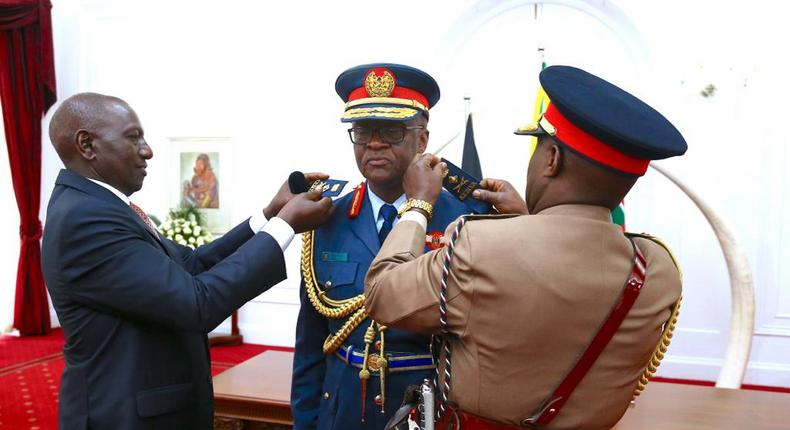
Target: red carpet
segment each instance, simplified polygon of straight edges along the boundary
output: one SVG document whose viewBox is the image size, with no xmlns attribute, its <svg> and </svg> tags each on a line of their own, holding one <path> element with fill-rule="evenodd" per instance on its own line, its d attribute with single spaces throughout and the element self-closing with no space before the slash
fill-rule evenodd
<svg viewBox="0 0 790 430">
<path fill-rule="evenodd" d="M 61 353 L 64 341 L 62 332 L 59 328 L 54 330 L 48 336 L 35 336 L 22 338 L 10 336 L 0 336 L 0 373 L 4 372 L 16 365 L 28 363 L 32 360 L 39 359 Z"/>
<path fill-rule="evenodd" d="M 64 367 L 61 351 L 63 344 L 63 338 L 61 330 L 55 330 L 48 336 L 20 338 L 0 335 L 0 430 L 57 430 L 57 406 L 60 377 Z M 236 346 L 215 346 L 210 349 L 212 364 L 212 375 L 216 375 L 239 363 L 267 350 L 292 350 L 292 348 L 269 347 L 258 345 L 243 344 Z"/>
<path fill-rule="evenodd" d="M 63 342 L 62 332 L 58 328 L 46 336 L 20 338 L 0 335 L 0 430 L 55 430 L 57 426 L 57 407 L 60 378 L 64 365 L 61 353 Z M 270 347 L 258 345 L 243 344 L 238 346 L 217 346 L 210 349 L 212 365 L 212 375 L 216 375 L 239 363 L 267 350 L 279 350 L 292 351 L 292 348 Z M 712 386 L 714 382 L 655 377 L 654 381 Z M 760 386 L 744 384 L 742 388 L 765 391 L 790 392 L 790 388 Z"/>
</svg>

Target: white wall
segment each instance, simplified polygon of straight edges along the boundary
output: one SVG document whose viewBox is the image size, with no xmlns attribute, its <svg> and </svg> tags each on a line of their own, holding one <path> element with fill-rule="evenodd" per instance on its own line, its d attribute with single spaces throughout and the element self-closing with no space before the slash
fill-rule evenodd
<svg viewBox="0 0 790 430">
<path fill-rule="evenodd" d="M 164 216 L 171 202 L 173 158 L 168 138 L 179 136 L 230 136 L 233 164 L 223 172 L 234 187 L 222 190 L 236 221 L 261 208 L 291 170 L 322 170 L 353 181 L 360 181 L 343 126 L 337 121 L 342 107 L 332 87 L 338 73 L 351 65 L 379 61 L 405 62 L 432 72 L 442 86 L 442 102 L 431 112 L 432 148 L 452 137 L 463 124 L 463 94 L 472 95 L 477 141 L 485 175 L 506 177 L 523 190 L 528 152 L 526 142 L 510 132 L 531 116 L 538 66 L 537 45 L 545 46 L 548 64 L 576 64 L 617 82 L 657 107 L 680 128 L 690 143 L 688 155 L 662 163 L 688 183 L 728 220 L 745 246 L 754 270 L 758 303 L 758 328 L 747 383 L 790 386 L 790 295 L 790 272 L 781 265 L 790 258 L 790 232 L 782 223 L 790 218 L 787 135 L 781 101 L 787 99 L 787 65 L 778 42 L 790 36 L 769 2 L 751 2 L 748 6 L 718 2 L 608 2 L 573 0 L 547 2 L 537 23 L 529 1 L 400 1 L 396 7 L 358 0 L 349 2 L 277 2 L 227 1 L 220 7 L 208 2 L 61 0 L 53 8 L 59 98 L 81 91 L 96 91 L 124 97 L 137 110 L 155 153 L 144 188 L 132 198 L 150 212 Z M 667 376 L 715 380 L 725 345 L 730 302 L 725 267 L 713 235 L 693 206 L 676 190 L 651 171 L 626 200 L 629 229 L 654 233 L 666 239 L 679 255 L 686 276 L 685 300 L 678 334 L 660 373 Z M 290 278 L 241 309 L 241 329 L 248 341 L 291 346 L 298 304 L 298 268 L 299 240 L 287 252 Z M 46 203 L 60 162 L 45 141 L 41 198 Z M 702 98 L 698 92 L 710 82 L 719 89 L 712 98 Z M 451 159 L 460 159 L 460 141 L 442 154 Z M 7 253 L 11 241 L 0 246 Z"/>
</svg>

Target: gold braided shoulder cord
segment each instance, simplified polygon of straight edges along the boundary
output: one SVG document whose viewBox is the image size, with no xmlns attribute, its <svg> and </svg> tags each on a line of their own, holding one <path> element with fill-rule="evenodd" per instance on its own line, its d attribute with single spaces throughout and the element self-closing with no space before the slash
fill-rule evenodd
<svg viewBox="0 0 790 430">
<path fill-rule="evenodd" d="M 670 317 L 665 325 L 661 339 L 655 349 L 653 354 L 637 384 L 632 397 L 632 401 L 636 399 L 644 390 L 649 380 L 653 377 L 666 353 L 671 342 L 676 325 L 679 312 L 681 306 L 682 296 L 673 306 Z"/>
<path fill-rule="evenodd" d="M 334 353 L 367 316 L 364 306 L 364 295 L 361 294 L 344 300 L 334 300 L 326 296 L 325 291 L 320 291 L 315 274 L 314 259 L 315 231 L 310 231 L 303 234 L 301 269 L 307 295 L 312 305 L 318 313 L 327 318 L 338 319 L 352 315 L 337 332 L 329 335 L 323 344 L 323 353 L 328 354 Z"/>
<path fill-rule="evenodd" d="M 665 324 L 661 338 L 654 350 L 653 354 L 642 374 L 633 393 L 632 402 L 644 391 L 648 382 L 655 374 L 670 345 L 676 326 L 682 300 L 682 295 L 673 306 L 669 318 Z M 653 236 L 645 234 L 626 233 L 631 237 L 640 237 L 651 241 L 659 245 L 667 251 L 680 276 L 682 282 L 683 275 L 679 265 L 675 256 L 669 247 L 661 240 Z"/>
<path fill-rule="evenodd" d="M 367 313 L 365 308 L 361 307 L 349 318 L 337 332 L 329 335 L 323 345 L 323 352 L 326 354 L 330 354 L 336 351 L 345 341 L 350 335 L 367 317 Z"/>
</svg>

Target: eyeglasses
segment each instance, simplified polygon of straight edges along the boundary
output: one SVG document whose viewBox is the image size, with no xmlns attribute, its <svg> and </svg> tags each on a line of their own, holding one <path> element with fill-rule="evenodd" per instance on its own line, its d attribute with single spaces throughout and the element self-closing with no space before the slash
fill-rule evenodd
<svg viewBox="0 0 790 430">
<path fill-rule="evenodd" d="M 411 126 L 405 127 L 399 126 L 375 127 L 353 127 L 348 129 L 349 137 L 353 144 L 358 145 L 367 145 L 373 138 L 374 133 L 378 135 L 383 142 L 392 145 L 396 145 L 402 143 L 405 138 L 406 130 L 412 130 L 425 129 L 425 126 Z"/>
</svg>

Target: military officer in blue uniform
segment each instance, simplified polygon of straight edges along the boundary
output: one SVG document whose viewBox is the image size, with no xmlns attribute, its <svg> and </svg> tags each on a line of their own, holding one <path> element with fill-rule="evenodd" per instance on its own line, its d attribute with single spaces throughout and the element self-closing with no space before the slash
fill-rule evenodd
<svg viewBox="0 0 790 430">
<path fill-rule="evenodd" d="M 406 201 L 402 184 L 403 174 L 415 156 L 425 151 L 429 137 L 427 127 L 429 110 L 440 98 L 439 86 L 429 74 L 412 67 L 395 64 L 369 64 L 354 67 L 343 72 L 336 81 L 336 92 L 347 105 L 340 121 L 351 124 L 348 131 L 359 170 L 366 180 L 351 193 L 335 201 L 335 212 L 331 219 L 319 229 L 303 236 L 301 307 L 297 323 L 291 401 L 295 429 L 381 429 L 399 406 L 407 385 L 420 383 L 435 371 L 430 349 L 431 335 L 411 333 L 388 328 L 367 317 L 363 294 L 365 276 L 384 239 L 398 221 L 397 212 Z M 460 215 L 472 212 L 468 206 L 444 190 L 437 201 L 433 217 L 428 224 L 425 247 L 429 249 L 440 246 L 440 237 L 446 226 Z"/>
</svg>

